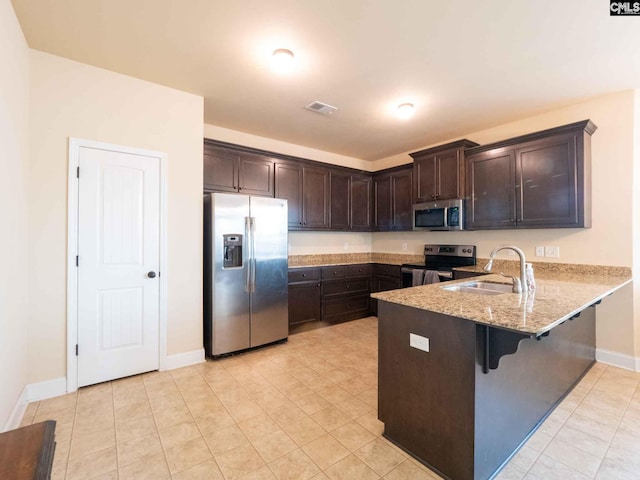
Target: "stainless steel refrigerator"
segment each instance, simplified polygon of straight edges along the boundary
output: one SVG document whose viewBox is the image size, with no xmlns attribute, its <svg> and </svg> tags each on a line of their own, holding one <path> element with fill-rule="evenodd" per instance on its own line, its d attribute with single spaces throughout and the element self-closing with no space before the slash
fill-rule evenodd
<svg viewBox="0 0 640 480">
<path fill-rule="evenodd" d="M 204 344 L 206 355 L 215 356 L 263 345 L 287 338 L 288 334 L 288 297 L 287 290 L 288 262 L 287 201 L 282 199 L 221 193 L 205 194 L 204 201 Z"/>
</svg>

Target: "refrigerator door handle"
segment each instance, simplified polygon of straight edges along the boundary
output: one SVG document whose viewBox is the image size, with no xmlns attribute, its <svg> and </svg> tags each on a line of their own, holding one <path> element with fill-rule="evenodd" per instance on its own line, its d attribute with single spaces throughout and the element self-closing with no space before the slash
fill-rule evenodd
<svg viewBox="0 0 640 480">
<path fill-rule="evenodd" d="M 251 291 L 251 275 L 250 273 L 251 269 L 252 245 L 250 225 L 250 217 L 244 217 L 245 222 L 244 243 L 243 247 L 245 259 L 244 278 L 244 288 L 245 292 L 250 293 Z"/>
<path fill-rule="evenodd" d="M 256 274 L 255 236 L 255 217 L 249 217 L 250 227 L 251 235 L 250 233 L 251 249 L 250 270 L 250 283 L 251 287 L 250 292 L 255 292 Z"/>
</svg>

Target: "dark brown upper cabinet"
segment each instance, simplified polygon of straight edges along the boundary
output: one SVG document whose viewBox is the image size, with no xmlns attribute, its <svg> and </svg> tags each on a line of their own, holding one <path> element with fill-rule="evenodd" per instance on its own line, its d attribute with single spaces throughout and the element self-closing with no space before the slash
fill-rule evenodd
<svg viewBox="0 0 640 480">
<path fill-rule="evenodd" d="M 222 192 L 238 193 L 274 197 L 274 160 L 265 156 L 225 147 L 204 141 L 204 190 Z"/>
<path fill-rule="evenodd" d="M 372 227 L 372 207 L 373 181 L 371 176 L 357 175 L 351 175 L 350 204 L 350 229 L 356 231 L 370 231 Z"/>
<path fill-rule="evenodd" d="M 289 230 L 309 229 L 314 230 L 324 230 L 329 229 L 329 177 L 330 173 L 328 169 L 304 166 L 293 162 L 277 162 L 275 174 L 275 194 L 276 198 L 288 199 Z"/>
<path fill-rule="evenodd" d="M 330 176 L 330 224 L 332 230 L 371 231 L 371 224 L 372 180 L 370 176 L 354 175 L 340 171 L 331 171 Z"/>
<path fill-rule="evenodd" d="M 277 162 L 275 169 L 275 197 L 288 200 L 288 229 L 301 229 L 303 225 L 303 216 L 302 205 L 303 201 L 302 192 L 302 177 L 303 169 L 301 165 L 290 163 L 283 163 Z"/>
<path fill-rule="evenodd" d="M 412 226 L 411 218 L 412 202 L 412 164 L 379 172 L 374 175 L 374 231 L 411 230 Z"/>
<path fill-rule="evenodd" d="M 464 150 L 479 145 L 474 142 L 465 139 L 410 154 L 414 160 L 413 167 L 413 202 L 418 203 L 437 200 L 441 200 L 464 197 L 465 188 Z"/>
<path fill-rule="evenodd" d="M 351 174 L 332 171 L 330 174 L 330 225 L 332 230 L 348 230 L 351 228 L 350 213 L 350 209 L 352 201 L 351 194 Z"/>
<path fill-rule="evenodd" d="M 330 173 L 328 169 L 323 168 L 307 167 L 303 167 L 303 228 L 320 230 L 329 229 L 329 197 Z"/>
<path fill-rule="evenodd" d="M 467 150 L 467 197 L 466 228 L 472 230 L 514 228 L 575 228 L 591 226 L 590 138 L 597 127 L 589 120 L 575 123 Z"/>
</svg>

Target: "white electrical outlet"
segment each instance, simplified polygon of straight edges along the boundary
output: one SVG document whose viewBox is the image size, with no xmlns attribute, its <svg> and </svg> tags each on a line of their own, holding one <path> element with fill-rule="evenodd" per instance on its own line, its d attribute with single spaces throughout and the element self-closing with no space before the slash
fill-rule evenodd
<svg viewBox="0 0 640 480">
<path fill-rule="evenodd" d="M 507 255 L 510 256 L 516 256 L 516 252 L 512 250 L 507 250 Z"/>
<path fill-rule="evenodd" d="M 535 249 L 535 256 L 538 257 L 544 257 L 545 255 L 545 247 L 543 246 L 536 246 Z"/>
<path fill-rule="evenodd" d="M 343 248 L 345 251 L 349 249 L 349 243 L 345 242 L 343 244 Z"/>
<path fill-rule="evenodd" d="M 429 352 L 429 338 L 410 333 L 410 346 L 417 349 L 427 352 Z"/>
<path fill-rule="evenodd" d="M 545 257 L 558 258 L 560 257 L 560 253 L 559 246 L 546 246 L 545 249 Z"/>
<path fill-rule="evenodd" d="M 402 251 L 407 251 L 407 243 L 405 242 L 404 241 L 401 245 Z"/>
</svg>

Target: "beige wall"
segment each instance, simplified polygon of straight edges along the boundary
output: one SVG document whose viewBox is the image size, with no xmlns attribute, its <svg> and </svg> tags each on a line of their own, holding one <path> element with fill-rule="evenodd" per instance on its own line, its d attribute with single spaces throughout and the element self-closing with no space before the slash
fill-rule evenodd
<svg viewBox="0 0 640 480">
<path fill-rule="evenodd" d="M 202 239 L 202 158 L 203 98 L 37 51 L 30 50 L 31 79 L 30 86 L 30 202 L 30 293 L 37 302 L 32 302 L 29 314 L 29 383 L 66 376 L 66 272 L 68 137 L 74 137 L 164 152 L 168 154 L 168 340 L 168 354 L 191 351 L 202 348 Z"/>
<path fill-rule="evenodd" d="M 26 335 L 28 300 L 27 270 L 28 216 L 27 181 L 28 159 L 28 95 L 29 69 L 27 45 L 9 0 L 0 0 L 0 57 L 4 65 L 0 70 L 0 143 L 2 150 L 0 157 L 0 218 L 3 226 L 0 238 L 0 347 L 0 431 L 13 426 L 7 424 L 13 408 L 27 382 L 27 350 Z"/>
</svg>

